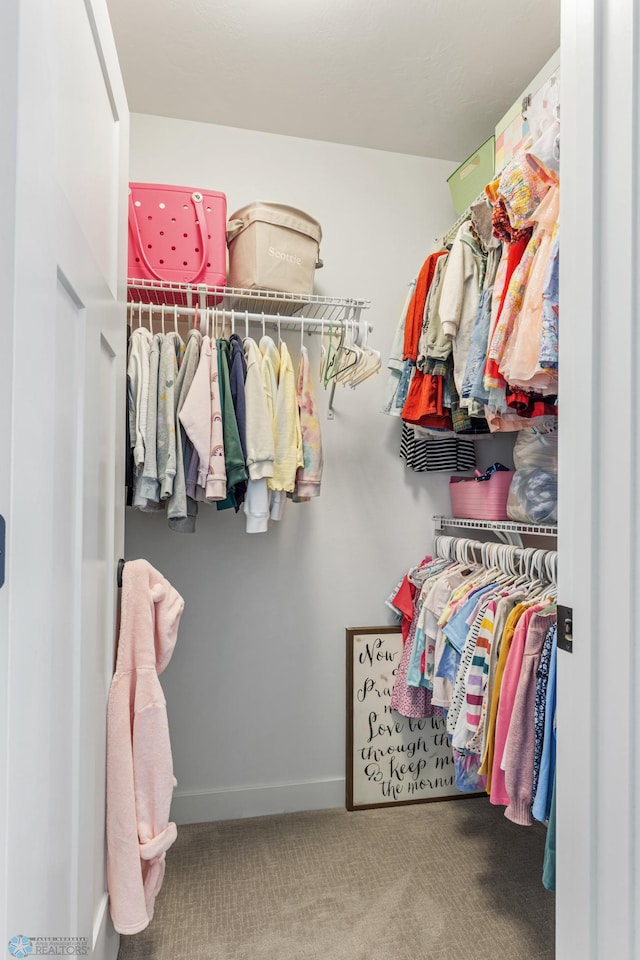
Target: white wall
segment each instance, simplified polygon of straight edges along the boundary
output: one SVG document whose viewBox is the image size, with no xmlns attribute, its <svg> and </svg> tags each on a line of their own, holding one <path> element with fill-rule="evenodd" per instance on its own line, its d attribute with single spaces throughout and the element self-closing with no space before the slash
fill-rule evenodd
<svg viewBox="0 0 640 960">
<path fill-rule="evenodd" d="M 344 793 L 345 683 L 345 627 L 388 623 L 384 600 L 408 565 L 422 558 L 431 544 L 431 514 L 448 510 L 447 477 L 412 473 L 399 458 L 400 423 L 380 414 L 387 376 L 382 374 L 353 391 L 337 390 L 335 421 L 322 423 L 326 466 L 320 500 L 305 505 L 288 504 L 283 521 L 262 535 L 245 535 L 242 515 L 202 507 L 195 536 L 169 532 L 163 518 L 127 511 L 127 558 L 144 557 L 161 570 L 185 597 L 186 607 L 174 658 L 163 678 L 168 706 L 177 780 L 174 816 L 183 821 L 234 817 L 343 804 Z M 455 164 L 430 159 L 144 115 L 131 116 L 131 179 L 219 189 L 227 194 L 229 212 L 256 198 L 279 200 L 303 208 L 322 222 L 324 236 L 321 252 L 326 266 L 318 277 L 316 293 L 371 299 L 372 343 L 387 356 L 406 286 L 433 246 L 434 237 L 454 220 L 446 180 Z M 309 338 L 313 357 L 317 356 L 317 338 Z M 290 341 L 297 364 L 296 336 Z"/>
</svg>

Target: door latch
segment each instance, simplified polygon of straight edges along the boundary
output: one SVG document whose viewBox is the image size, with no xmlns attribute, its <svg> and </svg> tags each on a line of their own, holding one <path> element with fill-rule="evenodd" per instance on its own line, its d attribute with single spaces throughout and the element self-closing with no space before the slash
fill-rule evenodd
<svg viewBox="0 0 640 960">
<path fill-rule="evenodd" d="M 571 607 L 558 604 L 557 608 L 558 624 L 558 648 L 572 654 L 573 642 L 573 611 Z"/>
</svg>

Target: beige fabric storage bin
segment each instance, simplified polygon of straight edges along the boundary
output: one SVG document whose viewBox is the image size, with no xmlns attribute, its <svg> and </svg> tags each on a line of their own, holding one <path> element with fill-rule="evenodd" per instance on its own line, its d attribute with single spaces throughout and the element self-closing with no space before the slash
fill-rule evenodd
<svg viewBox="0 0 640 960">
<path fill-rule="evenodd" d="M 320 224 L 301 210 L 284 204 L 256 200 L 232 214 L 227 226 L 227 240 L 229 251 L 228 286 L 305 294 L 313 293 L 315 270 L 323 265 L 318 255 L 322 232 Z"/>
</svg>

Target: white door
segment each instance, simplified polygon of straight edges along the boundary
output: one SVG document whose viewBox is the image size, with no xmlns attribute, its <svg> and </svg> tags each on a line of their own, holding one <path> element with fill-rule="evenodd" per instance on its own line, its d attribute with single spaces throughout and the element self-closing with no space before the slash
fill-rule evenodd
<svg viewBox="0 0 640 960">
<path fill-rule="evenodd" d="M 105 710 L 114 654 L 117 558 L 123 550 L 124 479 L 126 185 L 128 157 L 128 112 L 104 0 L 1 0 L 0 5 L 0 288 L 2 295 L 2 373 L 0 377 L 0 512 L 6 519 L 6 580 L 0 591 L 0 957 L 6 956 L 10 938 L 25 936 L 22 953 L 54 952 L 34 938 L 83 938 L 73 945 L 57 941 L 55 953 L 115 956 L 118 942 L 109 922 L 105 878 Z M 20 944 L 10 950 L 20 957 Z"/>
<path fill-rule="evenodd" d="M 561 303 L 561 398 L 559 540 L 559 599 L 574 608 L 573 654 L 558 653 L 557 958 L 564 960 L 635 960 L 640 956 L 640 602 L 640 204 L 640 11 L 637 0 L 562 0 Z"/>
</svg>

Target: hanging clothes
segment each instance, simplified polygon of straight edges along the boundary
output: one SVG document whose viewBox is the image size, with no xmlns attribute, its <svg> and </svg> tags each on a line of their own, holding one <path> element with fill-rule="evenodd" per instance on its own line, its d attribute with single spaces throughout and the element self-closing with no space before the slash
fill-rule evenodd
<svg viewBox="0 0 640 960">
<path fill-rule="evenodd" d="M 298 503 L 319 497 L 323 464 L 320 425 L 308 352 L 302 344 L 297 381 L 287 346 L 264 336 L 261 342 L 264 353 L 250 337 L 243 342 L 237 337 L 212 339 L 195 329 L 189 331 L 186 347 L 176 331 L 154 334 L 141 326 L 130 334 L 128 349 L 127 392 L 127 430 L 128 498 L 133 506 L 144 511 L 166 511 L 169 528 L 181 532 L 194 532 L 199 502 L 213 502 L 219 510 L 233 507 L 237 512 L 244 502 L 247 532 L 266 532 L 270 520 L 280 519 L 287 496 Z"/>
<path fill-rule="evenodd" d="M 416 361 L 418 353 L 419 342 L 423 324 L 425 307 L 428 293 L 431 287 L 439 260 L 447 255 L 447 251 L 442 250 L 429 255 L 425 261 L 418 275 L 415 288 L 407 310 L 405 325 L 403 359 Z"/>
<path fill-rule="evenodd" d="M 276 406 L 280 365 L 280 354 L 272 338 L 264 335 L 260 341 L 259 346 L 262 357 L 262 380 L 271 421 L 274 444 L 274 460 L 273 473 L 266 483 L 269 490 L 269 519 L 280 520 L 283 514 L 285 499 L 285 495 L 276 472 L 281 466 L 281 464 L 276 465 L 277 455 L 277 439 L 278 425 L 276 421 Z"/>
<path fill-rule="evenodd" d="M 537 689 L 536 716 L 536 755 L 533 763 L 537 762 L 537 782 L 535 778 L 536 769 L 534 765 L 534 798 L 532 812 L 535 819 L 542 822 L 549 820 L 551 810 L 553 781 L 556 762 L 556 709 L 557 625 L 553 625 L 549 633 L 551 645 L 546 681 L 546 685 L 540 685 Z"/>
<path fill-rule="evenodd" d="M 441 260 L 446 256 L 447 251 L 439 251 L 427 258 L 420 272 L 414 293 L 409 305 L 405 326 L 404 355 L 405 364 L 398 389 L 397 402 L 403 402 L 401 416 L 405 422 L 428 427 L 452 430 L 451 416 L 444 408 L 442 383 L 438 379 L 416 368 L 428 299 L 436 274 L 440 277 L 442 268 Z"/>
<path fill-rule="evenodd" d="M 416 639 L 417 625 L 420 609 L 420 594 L 424 584 L 420 584 L 420 593 L 416 588 L 416 584 L 412 582 L 412 614 L 408 634 L 405 641 L 401 658 L 393 688 L 390 707 L 406 717 L 419 718 L 430 716 L 442 716 L 441 711 L 431 705 L 431 690 L 425 687 L 411 687 L 406 682 L 413 646 Z M 419 578 L 428 577 L 430 568 L 427 563 L 418 573 Z M 395 597 L 391 596 L 388 601 L 393 606 Z M 398 608 L 401 613 L 402 609 Z"/>
<path fill-rule="evenodd" d="M 513 236 L 521 229 L 531 230 L 524 253 L 520 254 L 519 246 L 523 238 L 511 244 L 510 267 L 518 260 L 506 287 L 490 337 L 485 374 L 485 385 L 490 391 L 489 407 L 491 412 L 507 416 L 505 397 L 507 385 L 535 394 L 556 394 L 557 368 L 545 368 L 541 363 L 542 317 L 543 294 L 553 240 L 557 228 L 558 212 L 558 187 L 541 178 L 528 160 L 526 150 L 521 150 L 513 159 L 497 182 L 486 189 L 497 208 L 502 204 Z"/>
<path fill-rule="evenodd" d="M 404 337 L 406 321 L 409 305 L 412 299 L 416 284 L 415 279 L 409 285 L 395 333 L 389 357 L 388 364 L 389 373 L 382 412 L 388 415 L 399 417 L 406 397 L 406 392 L 400 404 L 396 400 L 404 366 L 403 356 L 404 350 Z"/>
<path fill-rule="evenodd" d="M 199 362 L 203 335 L 196 329 L 191 329 L 188 335 L 184 353 L 175 385 L 176 460 L 176 469 L 173 492 L 167 504 L 168 528 L 179 532 L 194 533 L 196 528 L 197 502 L 187 495 L 187 482 L 186 473 L 194 450 L 193 445 L 180 420 L 180 414 L 192 385 Z"/>
<path fill-rule="evenodd" d="M 555 607 L 552 613 L 536 615 L 527 634 L 525 646 L 503 758 L 505 770 L 505 785 L 509 800 L 505 813 L 506 817 L 516 823 L 528 826 L 532 823 L 531 809 L 534 797 L 534 771 L 536 730 L 535 723 L 535 706 L 537 683 L 537 672 L 545 639 L 556 620 Z"/>
<path fill-rule="evenodd" d="M 232 346 L 229 340 L 218 339 L 216 343 L 218 360 L 218 373 L 220 392 L 224 450 L 227 481 L 227 497 L 216 504 L 218 510 L 233 507 L 237 513 L 244 500 L 246 492 L 247 472 L 231 390 L 230 375 L 230 365 L 232 357 Z"/>
<path fill-rule="evenodd" d="M 180 420 L 192 443 L 198 460 L 196 483 L 191 486 L 190 478 L 187 479 L 187 493 L 197 500 L 217 501 L 226 499 L 227 490 L 217 352 L 216 341 L 204 335 L 202 342 L 200 360 L 191 388 L 180 413 Z"/>
<path fill-rule="evenodd" d="M 247 371 L 247 367 L 244 354 L 243 343 L 237 334 L 233 333 L 229 339 L 231 354 L 229 364 L 230 386 L 231 396 L 237 424 L 239 438 L 244 461 L 247 462 L 246 427 L 246 409 L 245 386 Z"/>
<path fill-rule="evenodd" d="M 444 438 L 424 438 L 416 433 L 416 428 L 405 422 L 402 427 L 400 457 L 405 460 L 407 467 L 416 472 L 466 472 L 474 469 L 476 464 L 475 446 L 472 440 L 459 440 L 454 437 Z"/>
<path fill-rule="evenodd" d="M 542 368 L 556 372 L 558 368 L 558 330 L 559 308 L 559 227 L 555 234 L 544 284 L 542 310 L 542 333 L 539 363 Z"/>
<path fill-rule="evenodd" d="M 275 449 L 274 474 L 269 485 L 274 492 L 293 493 L 298 469 L 304 466 L 299 410 L 296 392 L 296 384 L 292 361 L 286 344 L 282 340 L 280 347 L 277 388 L 274 416 L 275 436 Z"/>
<path fill-rule="evenodd" d="M 512 279 L 528 246 L 532 231 L 528 229 L 515 241 L 505 244 L 503 258 L 505 262 L 504 279 L 501 286 L 499 299 L 492 309 L 492 314 L 486 360 L 484 386 L 488 389 L 502 389 L 505 385 L 504 379 L 500 374 L 498 362 L 491 352 L 494 339 L 498 340 L 502 335 L 501 319 L 507 296 Z"/>
<path fill-rule="evenodd" d="M 138 509 L 148 510 L 160 508 L 160 484 L 158 472 L 157 449 L 158 387 L 161 346 L 163 338 L 161 334 L 156 334 L 152 337 L 149 354 L 148 396 L 147 401 L 146 424 L 144 434 L 144 446 L 145 452 L 142 470 L 137 482 L 134 500 L 134 504 Z"/>
<path fill-rule="evenodd" d="M 323 470 L 323 456 L 321 432 L 314 387 L 311 372 L 308 349 L 302 344 L 299 366 L 296 393 L 300 422 L 302 453 L 303 464 L 298 467 L 295 480 L 295 485 L 292 498 L 296 503 L 319 497 Z"/>
<path fill-rule="evenodd" d="M 551 587 L 518 574 L 505 575 L 499 569 L 436 557 L 411 570 L 403 583 L 411 582 L 411 618 L 391 700 L 391 707 L 406 716 L 431 715 L 440 708 L 446 717 L 446 729 L 451 744 L 458 789 L 470 791 L 485 788 L 493 804 L 504 805 L 507 818 L 526 826 L 539 814 L 549 817 L 554 768 L 555 676 L 554 652 L 557 647 L 557 615 Z M 408 617 L 401 586 L 388 602 Z"/>
<path fill-rule="evenodd" d="M 169 821 L 171 799 L 175 784 L 165 700 L 158 677 L 170 661 L 175 646 L 184 601 L 166 579 L 145 560 L 135 560 L 126 564 L 123 571 L 121 615 L 116 666 L 110 689 L 107 714 L 106 825 L 107 849 L 107 879 L 112 919 L 117 932 L 130 935 L 145 929 L 153 917 L 155 900 L 164 878 L 166 852 L 177 837 L 176 824 Z"/>
<path fill-rule="evenodd" d="M 246 338 L 243 343 L 247 371 L 245 385 L 247 464 L 250 482 L 272 477 L 275 454 L 275 448 L 273 428 L 273 411 L 263 386 L 262 363 L 262 355 L 256 342 L 250 338 Z"/>
<path fill-rule="evenodd" d="M 139 327 L 132 332 L 129 344 L 129 352 L 127 366 L 129 430 L 134 472 L 134 487 L 136 487 L 144 466 L 145 456 L 145 440 L 147 413 L 149 396 L 150 352 L 153 336 L 146 328 Z"/>
<path fill-rule="evenodd" d="M 243 345 L 247 370 L 245 385 L 247 464 L 249 479 L 244 507 L 247 533 L 267 532 L 269 515 L 269 493 L 267 482 L 273 475 L 275 452 L 273 421 L 273 415 L 263 384 L 262 355 L 258 346 L 253 339 L 246 338 Z"/>
<path fill-rule="evenodd" d="M 444 377 L 424 373 L 417 369 L 414 374 L 402 412 L 402 418 L 406 423 L 421 426 L 441 429 L 449 431 L 453 430 L 453 422 L 450 409 L 445 408 L 444 395 L 445 388 Z"/>
<path fill-rule="evenodd" d="M 478 240 L 470 222 L 466 221 L 459 229 L 448 258 L 439 305 L 439 311 L 444 335 L 452 341 L 453 363 L 453 374 L 457 393 L 461 393 L 469 354 L 471 334 L 473 329 L 485 274 L 487 257 Z"/>
<path fill-rule="evenodd" d="M 182 361 L 185 345 L 177 332 L 172 331 L 162 336 L 158 377 L 157 450 L 158 479 L 160 487 L 160 500 L 164 501 L 170 498 L 173 492 L 177 458 L 175 385 L 177 380 L 179 367 Z"/>
<path fill-rule="evenodd" d="M 449 254 L 445 252 L 437 263 L 432 286 L 427 297 L 425 308 L 423 325 L 418 347 L 417 366 L 425 373 L 442 376 L 443 366 L 452 353 L 452 339 L 443 331 L 442 318 L 440 310 L 442 291 L 447 269 Z"/>
<path fill-rule="evenodd" d="M 557 228 L 559 208 L 559 187 L 550 188 L 534 214 L 535 226 L 529 248 L 535 243 L 535 250 L 532 254 L 527 276 L 520 280 L 525 288 L 518 308 L 515 298 L 513 309 L 506 319 L 512 333 L 504 347 L 499 367 L 501 375 L 510 386 L 541 394 L 557 394 L 557 371 L 543 368 L 540 361 L 542 336 L 543 298 L 555 232 Z"/>
</svg>

